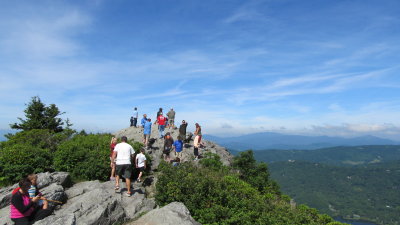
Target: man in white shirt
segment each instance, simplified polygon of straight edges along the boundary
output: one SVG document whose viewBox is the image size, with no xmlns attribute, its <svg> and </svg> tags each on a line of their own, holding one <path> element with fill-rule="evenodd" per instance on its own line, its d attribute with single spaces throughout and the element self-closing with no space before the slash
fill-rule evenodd
<svg viewBox="0 0 400 225">
<path fill-rule="evenodd" d="M 138 115 L 137 107 L 134 108 L 133 117 L 133 126 L 136 127 L 137 127 L 137 123 Z"/>
<path fill-rule="evenodd" d="M 130 179 L 132 172 L 131 158 L 135 152 L 134 151 L 132 147 L 132 146 L 127 143 L 127 137 L 123 136 L 121 139 L 122 142 L 116 145 L 114 149 L 112 159 L 113 163 L 115 159 L 116 167 L 116 178 L 115 191 L 119 191 L 120 187 L 119 186 L 119 182 L 120 176 L 123 176 L 126 180 L 127 193 L 126 194 L 127 196 L 131 196 L 131 181 Z"/>
<path fill-rule="evenodd" d="M 136 155 L 136 169 L 137 167 L 140 171 L 137 181 L 140 182 L 142 181 L 140 179 L 142 175 L 146 168 L 146 158 L 144 154 L 146 149 L 142 148 L 140 153 Z"/>
</svg>

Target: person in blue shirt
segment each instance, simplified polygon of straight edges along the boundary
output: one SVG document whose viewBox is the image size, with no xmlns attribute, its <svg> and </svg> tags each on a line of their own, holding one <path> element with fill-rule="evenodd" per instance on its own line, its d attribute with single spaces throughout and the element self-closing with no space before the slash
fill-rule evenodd
<svg viewBox="0 0 400 225">
<path fill-rule="evenodd" d="M 144 143 L 146 150 L 148 147 L 148 142 L 150 138 L 151 133 L 151 129 L 152 125 L 151 120 L 149 117 L 146 122 L 144 124 L 144 128 L 143 135 L 144 133 L 143 140 L 143 145 Z"/>
<path fill-rule="evenodd" d="M 173 150 L 174 148 L 176 158 L 182 158 L 182 156 L 183 144 L 182 139 L 179 135 L 177 139 L 173 144 Z"/>
</svg>

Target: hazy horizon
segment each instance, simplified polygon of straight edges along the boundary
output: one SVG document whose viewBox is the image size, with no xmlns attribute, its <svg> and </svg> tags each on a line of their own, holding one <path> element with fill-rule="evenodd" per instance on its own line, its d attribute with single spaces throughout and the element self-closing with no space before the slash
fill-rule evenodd
<svg viewBox="0 0 400 225">
<path fill-rule="evenodd" d="M 78 130 L 83 129 L 93 132 L 114 132 L 128 126 L 134 107 L 138 107 L 140 116 L 145 113 L 154 120 L 159 106 L 166 112 L 172 107 L 177 111 L 176 121 L 189 120 L 189 130 L 194 130 L 193 124 L 197 122 L 202 125 L 204 133 L 219 136 L 230 136 L 260 132 L 271 132 L 349 137 L 368 135 L 400 140 L 400 75 L 400 53 L 400 2 L 396 0 L 334 1 L 257 0 L 243 1 L 101 1 L 40 1 L 3 1 L 0 10 L 0 93 L 2 97 L 0 104 L 0 129 L 8 129 L 10 124 L 17 122 L 17 117 L 24 117 L 23 111 L 33 96 L 39 96 L 45 104 L 55 103 Z"/>
</svg>

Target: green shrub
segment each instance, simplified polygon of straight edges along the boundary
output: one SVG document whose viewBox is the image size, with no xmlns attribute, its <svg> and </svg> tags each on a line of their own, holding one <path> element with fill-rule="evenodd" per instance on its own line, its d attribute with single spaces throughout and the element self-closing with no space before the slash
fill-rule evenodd
<svg viewBox="0 0 400 225">
<path fill-rule="evenodd" d="M 222 162 L 220 160 L 220 156 L 216 154 L 208 152 L 206 153 L 205 153 L 203 157 L 205 157 L 200 160 L 200 164 L 204 167 L 215 169 L 221 169 L 223 166 Z"/>
<path fill-rule="evenodd" d="M 50 152 L 48 149 L 43 149 L 39 147 L 30 145 L 25 143 L 19 144 L 7 145 L 1 149 L 0 154 L 0 174 L 2 186 L 3 185 L 9 184 L 17 182 L 20 179 L 31 173 L 38 173 L 46 171 L 51 170 L 52 160 Z"/>
<path fill-rule="evenodd" d="M 278 225 L 285 224 L 326 224 L 334 220 L 328 216 L 319 214 L 315 209 L 305 208 L 302 206 L 297 209 L 292 209 L 287 199 L 282 196 L 277 195 L 275 190 L 270 190 L 265 185 L 266 190 L 262 192 L 245 181 L 239 178 L 237 174 L 228 170 L 217 170 L 211 166 L 199 168 L 190 163 L 183 163 L 178 167 L 173 167 L 165 162 L 161 162 L 159 168 L 161 173 L 156 184 L 156 203 L 162 206 L 174 201 L 183 202 L 188 208 L 195 220 L 203 224 L 274 224 Z"/>
<path fill-rule="evenodd" d="M 110 154 L 109 144 L 112 136 L 109 134 L 98 134 L 80 135 L 76 135 L 70 140 L 64 142 L 60 145 L 55 153 L 54 160 L 54 166 L 59 171 L 63 171 L 70 172 L 74 178 L 92 180 L 98 179 L 104 181 L 108 179 L 110 171 L 110 162 L 109 158 Z"/>
</svg>

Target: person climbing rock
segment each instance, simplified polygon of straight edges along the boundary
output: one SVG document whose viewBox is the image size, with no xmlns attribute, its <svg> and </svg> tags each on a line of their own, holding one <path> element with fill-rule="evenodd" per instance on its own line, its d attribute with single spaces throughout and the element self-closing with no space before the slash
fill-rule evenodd
<svg viewBox="0 0 400 225">
<path fill-rule="evenodd" d="M 122 142 L 116 145 L 114 149 L 112 160 L 116 162 L 116 175 L 115 190 L 118 192 L 120 189 L 119 183 L 121 175 L 125 178 L 126 182 L 126 186 L 127 190 L 126 194 L 127 196 L 131 196 L 131 179 L 132 170 L 131 159 L 135 153 L 131 145 L 127 143 L 127 137 L 123 136 L 121 139 Z"/>
<path fill-rule="evenodd" d="M 136 168 L 140 170 L 137 180 L 137 182 L 141 182 L 141 179 L 142 175 L 146 168 L 146 156 L 144 155 L 145 151 L 146 150 L 142 148 L 139 154 L 136 155 Z"/>
</svg>

